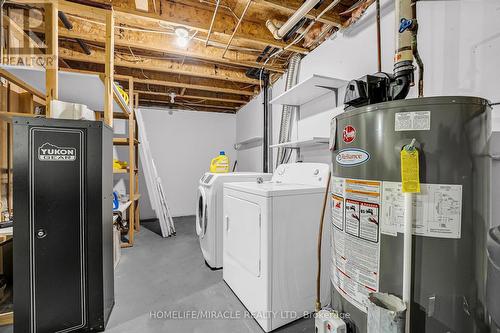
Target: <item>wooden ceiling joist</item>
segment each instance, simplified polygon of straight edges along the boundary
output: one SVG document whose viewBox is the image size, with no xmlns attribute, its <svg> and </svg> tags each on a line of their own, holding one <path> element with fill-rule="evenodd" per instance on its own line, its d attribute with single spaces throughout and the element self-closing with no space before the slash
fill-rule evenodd
<svg viewBox="0 0 500 333">
<path fill-rule="evenodd" d="M 173 104 L 180 104 L 192 106 L 200 106 L 212 108 L 218 108 L 230 110 L 234 110 L 239 109 L 242 105 L 235 105 L 231 103 L 222 102 L 216 101 L 206 101 L 202 102 L 190 100 L 188 100 L 181 96 L 176 96 L 172 102 L 171 98 L 168 96 L 156 96 L 159 98 L 154 98 L 155 101 L 158 101 Z M 153 100 L 151 96 L 143 95 L 139 94 L 139 98 L 145 100 Z"/>
<path fill-rule="evenodd" d="M 259 84 L 258 80 L 247 78 L 244 70 L 230 70 L 214 65 L 196 63 L 184 62 L 178 60 L 160 59 L 153 59 L 141 56 L 138 56 L 136 62 L 132 61 L 134 57 L 130 56 L 131 61 L 125 60 L 118 56 L 115 56 L 115 66 L 133 68 L 161 72 L 221 80 L 251 84 Z M 73 49 L 68 43 L 61 43 L 65 47 L 60 47 L 59 52 L 60 58 L 67 60 L 104 64 L 104 53 L 102 50 L 92 49 L 92 55 L 87 55 Z"/>
<path fill-rule="evenodd" d="M 6 12 L 8 16 L 4 21 L 8 29 L 20 39 L 26 40 L 29 47 L 43 53 L 45 45 L 44 4 L 50 1 L 57 3 L 59 10 L 66 14 L 73 27 L 67 28 L 59 21 L 59 67 L 63 70 L 104 74 L 106 65 L 114 62 L 114 72 L 107 71 L 109 81 L 115 80 L 125 89 L 133 83 L 132 93 L 140 100 L 141 106 L 148 105 L 203 111 L 234 113 L 260 91 L 260 81 L 246 76 L 247 69 L 268 69 L 272 83 L 283 74 L 293 53 L 306 54 L 318 45 L 316 33 L 330 34 L 336 29 L 349 25 L 351 21 L 347 16 L 339 14 L 360 0 L 340 0 L 333 9 L 323 12 L 334 0 L 326 0 L 304 16 L 310 20 L 317 21 L 312 29 L 299 38 L 293 39 L 301 33 L 300 29 L 285 40 L 276 40 L 266 26 L 266 21 L 284 22 L 302 6 L 303 0 L 141 0 L 141 6 L 137 6 L 138 0 L 9 0 L 7 7 L 20 9 Z M 180 27 L 187 29 L 186 47 L 182 45 L 176 33 Z M 28 15 L 25 7 L 14 4 L 34 4 L 41 10 Z M 114 37 L 114 49 L 105 51 L 105 43 Z M 114 30 L 106 31 L 106 24 L 111 18 L 114 22 Z M 295 40 L 296 44 L 288 44 Z"/>
<path fill-rule="evenodd" d="M 197 84 L 182 83 L 163 80 L 146 79 L 142 79 L 134 78 L 134 82 L 146 84 L 150 85 L 154 85 L 172 87 L 177 87 L 184 88 L 192 90 L 200 90 L 216 92 L 239 95 L 251 96 L 255 95 L 253 91 L 247 91 L 235 89 L 205 86 Z M 125 81 L 124 77 L 120 75 L 115 75 L 115 79 L 119 81 Z"/>
<path fill-rule="evenodd" d="M 224 65 L 235 66 L 249 68 L 259 68 L 263 65 L 256 62 L 257 54 L 249 54 L 241 51 L 229 50 L 223 55 L 224 49 L 210 46 L 206 47 L 202 41 L 196 40 L 191 40 L 187 48 L 184 49 L 178 46 L 175 35 L 169 34 L 161 34 L 119 29 L 115 29 L 115 47 L 121 47 L 166 53 L 174 56 L 195 59 L 210 63 L 218 63 Z M 72 19 L 73 29 L 69 30 L 62 28 L 59 31 L 59 37 L 69 39 L 79 39 L 90 42 L 104 44 L 105 40 L 105 28 L 102 24 L 97 24 L 77 19 Z M 281 66 L 266 64 L 265 68 L 274 72 L 283 73 L 285 69 Z M 44 33 L 44 27 L 43 25 L 32 30 L 39 33 Z"/>
<path fill-rule="evenodd" d="M 192 95 L 184 94 L 178 94 L 184 99 L 204 100 L 213 101 L 227 102 L 230 103 L 240 104 L 242 105 L 248 103 L 248 100 L 243 100 L 233 99 L 218 97 L 208 97 Z M 141 95 L 165 96 L 170 96 L 170 93 L 164 92 L 149 91 L 141 90 L 135 90 L 135 92 L 137 92 Z"/>
<path fill-rule="evenodd" d="M 139 78 L 138 73 L 130 72 L 130 71 L 125 74 L 115 74 L 114 77 L 115 81 L 121 82 L 124 86 L 128 86 L 128 80 L 132 75 L 134 83 L 143 84 L 148 86 L 155 86 L 175 88 L 185 88 L 189 90 L 194 90 L 202 92 L 208 92 L 220 94 L 229 94 L 232 99 L 238 96 L 252 96 L 256 93 L 254 91 L 235 88 L 230 88 L 226 85 L 221 87 L 215 86 L 209 82 L 204 82 L 205 85 L 195 83 L 181 82 L 170 77 L 164 77 L 159 73 L 148 73 L 152 77 L 149 79 Z M 102 68 L 97 68 L 90 66 L 85 69 L 61 68 L 62 71 L 86 73 L 102 74 L 103 72 Z M 202 95 L 200 98 L 204 98 Z"/>
<path fill-rule="evenodd" d="M 206 4 L 202 4 L 203 8 L 191 6 L 178 2 L 163 0 L 158 0 L 160 10 L 158 14 L 153 12 L 145 12 L 137 11 L 133 0 L 112 0 L 113 7 L 115 11 L 118 22 L 124 22 L 139 26 L 146 20 L 158 25 L 177 26 L 182 26 L 204 34 L 208 33 L 211 21 L 215 8 Z M 234 37 L 234 45 L 240 45 L 239 42 L 257 45 L 262 49 L 267 46 L 271 46 L 281 48 L 287 45 L 286 43 L 276 40 L 264 25 L 246 21 L 242 21 L 237 33 Z M 221 11 L 217 15 L 217 19 L 214 23 L 211 38 L 223 43 L 227 43 L 237 22 L 236 18 Z M 291 48 L 291 51 L 307 54 L 309 50 L 296 46 Z"/>
<path fill-rule="evenodd" d="M 232 109 L 227 109 L 216 107 L 207 107 L 204 105 L 197 105 L 173 104 L 166 101 L 157 100 L 151 99 L 139 99 L 141 105 L 154 107 L 158 107 L 165 108 L 165 106 L 171 109 L 189 110 L 194 111 L 214 112 L 225 113 L 229 113 L 234 114 L 238 110 Z"/>
<path fill-rule="evenodd" d="M 262 6 L 276 9 L 288 15 L 291 15 L 296 12 L 298 8 L 302 5 L 303 1 L 291 0 L 284 1 L 278 0 L 254 0 L 257 5 L 262 5 Z M 338 14 L 334 14 L 330 13 L 326 13 L 318 19 L 319 22 L 327 24 L 338 27 L 341 27 L 344 21 Z M 307 18 L 315 20 L 319 15 L 325 5 L 324 5 L 318 9 L 313 9 L 304 16 Z M 329 4 L 333 1 L 328 1 Z"/>
</svg>

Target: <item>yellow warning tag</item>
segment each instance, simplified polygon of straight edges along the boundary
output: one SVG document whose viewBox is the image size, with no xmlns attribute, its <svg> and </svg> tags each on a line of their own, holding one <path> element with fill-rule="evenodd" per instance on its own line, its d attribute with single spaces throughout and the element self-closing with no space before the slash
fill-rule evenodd
<svg viewBox="0 0 500 333">
<path fill-rule="evenodd" d="M 402 193 L 420 193 L 419 165 L 419 155 L 417 149 L 407 150 L 408 149 L 403 149 L 400 156 L 401 158 L 401 167 L 402 189 Z"/>
</svg>

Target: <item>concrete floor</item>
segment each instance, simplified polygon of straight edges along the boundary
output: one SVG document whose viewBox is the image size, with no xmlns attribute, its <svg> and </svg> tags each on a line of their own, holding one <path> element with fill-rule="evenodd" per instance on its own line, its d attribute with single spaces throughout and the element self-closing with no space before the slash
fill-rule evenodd
<svg viewBox="0 0 500 333">
<path fill-rule="evenodd" d="M 151 313 L 170 311 L 182 312 L 187 311 L 232 311 L 233 313 L 244 312 L 245 308 L 222 279 L 222 270 L 212 271 L 205 265 L 196 234 L 194 217 L 175 218 L 177 232 L 177 236 L 167 239 L 163 239 L 155 233 L 143 227 L 137 237 L 136 244 L 133 248 L 122 250 L 122 258 L 115 274 L 115 286 L 116 304 L 109 321 L 106 332 L 113 333 L 181 333 L 259 333 L 264 332 L 253 318 L 197 320 L 189 319 L 177 319 L 153 318 Z M 296 321 L 275 331 L 291 333 L 300 332 L 314 332 L 314 321 L 309 318 Z M 0 333 L 11 332 L 12 328 L 2 328 Z"/>
<path fill-rule="evenodd" d="M 146 228 L 142 228 L 134 248 L 124 250 L 122 258 L 116 272 L 116 305 L 109 322 L 107 332 L 114 333 L 142 332 L 225 333 L 259 333 L 264 332 L 253 318 L 221 320 L 155 319 L 151 317 L 150 311 L 223 311 L 244 312 L 245 308 L 222 279 L 222 270 L 212 271 L 205 265 L 195 230 L 195 218 L 191 217 L 175 218 L 177 235 L 173 238 L 163 239 Z M 314 332 L 314 323 L 310 318 L 294 322 L 276 332 Z"/>
</svg>

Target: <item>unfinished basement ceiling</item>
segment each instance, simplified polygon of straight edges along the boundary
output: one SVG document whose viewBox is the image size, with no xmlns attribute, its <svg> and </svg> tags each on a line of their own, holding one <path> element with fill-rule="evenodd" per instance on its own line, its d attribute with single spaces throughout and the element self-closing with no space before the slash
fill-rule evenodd
<svg viewBox="0 0 500 333">
<path fill-rule="evenodd" d="M 283 74 L 292 55 L 298 53 L 305 55 L 316 47 L 334 32 L 353 23 L 374 0 L 333 0 L 320 1 L 285 38 L 276 39 L 266 25 L 268 21 L 279 27 L 302 6 L 303 1 L 291 0 L 182 0 L 178 1 L 158 0 L 99 0 L 91 2 L 112 7 L 115 13 L 115 80 L 127 90 L 129 76 L 134 77 L 134 91 L 139 93 L 139 106 L 158 106 L 202 111 L 234 113 L 260 92 L 260 79 L 247 77 L 246 72 L 252 69 L 257 73 L 262 69 L 268 70 L 273 82 Z M 104 73 L 105 23 L 79 13 L 65 13 L 73 28 L 67 29 L 59 19 L 59 53 L 61 70 L 68 70 Z M 44 38 L 43 17 L 30 16 L 30 29 L 42 42 Z M 10 20 L 22 24 L 22 18 L 16 18 L 16 13 L 9 13 Z M 6 4 L 7 8 L 21 7 L 13 1 Z M 77 39 L 85 43 L 87 51 Z M 185 34 L 181 39 L 178 34 Z"/>
</svg>

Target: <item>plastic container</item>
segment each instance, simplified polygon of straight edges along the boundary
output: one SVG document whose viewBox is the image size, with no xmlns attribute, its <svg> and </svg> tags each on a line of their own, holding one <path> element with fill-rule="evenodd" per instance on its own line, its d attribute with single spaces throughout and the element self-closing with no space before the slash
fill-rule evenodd
<svg viewBox="0 0 500 333">
<path fill-rule="evenodd" d="M 57 100 L 51 101 L 52 113 L 53 118 L 65 119 L 82 120 L 88 120 L 95 121 L 96 119 L 94 111 L 88 109 L 86 105 L 74 103 L 70 103 Z"/>
<path fill-rule="evenodd" d="M 221 151 L 219 155 L 216 158 L 212 159 L 210 167 L 210 172 L 215 173 L 227 173 L 229 172 L 230 162 L 228 157 L 226 156 L 224 151 Z"/>
</svg>

